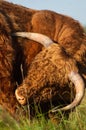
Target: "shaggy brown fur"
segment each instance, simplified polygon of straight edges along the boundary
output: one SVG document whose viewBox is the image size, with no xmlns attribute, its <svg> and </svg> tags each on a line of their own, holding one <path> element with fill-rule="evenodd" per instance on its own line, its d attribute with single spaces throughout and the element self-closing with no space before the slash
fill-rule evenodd
<svg viewBox="0 0 86 130">
<path fill-rule="evenodd" d="M 85 63 L 84 61 L 84 57 L 86 50 L 86 46 L 84 43 L 86 42 L 84 39 L 84 33 L 83 29 L 79 23 L 73 19 L 69 17 L 56 13 L 55 12 L 46 10 L 42 11 L 34 10 L 17 5 L 1 0 L 0 1 L 0 47 L 1 45 L 1 48 L 4 43 L 3 49 L 0 50 L 0 55 L 1 55 L 0 60 L 1 64 L 0 67 L 2 78 L 3 77 L 3 73 L 6 78 L 6 82 L 10 82 L 6 84 L 4 79 L 3 83 L 1 79 L 0 89 L 2 89 L 2 85 L 4 88 L 1 99 L 0 100 L 0 104 L 4 105 L 10 112 L 11 111 L 15 111 L 13 108 L 12 104 L 14 104 L 14 108 L 15 108 L 16 100 L 15 101 L 14 91 L 12 91 L 16 89 L 15 85 L 12 85 L 13 81 L 11 80 L 17 81 L 19 85 L 22 81 L 21 75 L 20 68 L 21 63 L 23 63 L 24 71 L 25 76 L 27 76 L 27 71 L 28 73 L 29 66 L 35 56 L 42 48 L 42 46 L 38 43 L 35 44 L 35 42 L 26 39 L 16 38 L 12 38 L 8 35 L 14 32 L 19 31 L 37 32 L 45 34 L 50 37 L 61 45 L 71 57 L 73 57 L 78 61 L 79 61 L 81 67 L 81 62 Z M 10 96 L 7 97 L 9 98 L 5 98 L 6 94 L 9 95 L 9 89 L 10 89 L 11 93 L 10 93 L 13 97 L 14 98 L 10 98 Z M 4 49 L 6 43 L 8 47 Z M 4 104 L 7 100 L 8 104 L 5 105 Z M 2 58 L 3 56 L 6 57 L 6 60 Z M 14 51 L 12 50 L 15 50 L 15 58 L 14 55 Z M 82 69 L 79 71 L 83 73 Z M 13 63 L 13 60 L 17 62 Z M 9 48 L 10 46 L 10 49 L 6 49 Z M 3 103 L 2 100 L 4 100 L 4 101 Z M 6 85 L 9 84 L 8 86 Z M 13 101 L 10 100 L 12 99 Z"/>
<path fill-rule="evenodd" d="M 4 16 L 1 10 L 0 13 L 0 105 L 4 106 L 2 107 L 4 108 L 8 111 L 9 111 L 10 114 L 17 119 L 18 119 L 19 113 L 17 114 L 15 113 L 19 110 L 21 115 L 22 111 L 22 109 L 21 109 L 19 104 L 16 99 L 15 94 L 15 90 L 17 86 L 16 83 L 17 81 L 21 81 L 21 76 L 19 70 L 20 72 L 20 68 L 18 65 L 16 68 L 15 63 L 15 61 L 17 52 L 14 45 L 12 44 L 14 43 L 11 36 L 8 34 L 10 34 L 12 30 L 11 31 L 11 26 L 7 20 L 5 16 L 5 14 Z M 17 71 L 17 75 L 16 76 L 18 75 L 17 80 L 14 78 L 15 69 Z M 18 53 L 20 53 L 21 50 L 20 49 Z M 22 53 L 21 54 L 22 56 Z"/>
<path fill-rule="evenodd" d="M 28 74 L 24 81 L 23 82 L 17 89 L 17 93 L 20 97 L 24 97 L 26 100 L 23 101 L 25 102 L 22 102 L 23 105 L 29 101 L 29 103 L 30 105 L 35 103 L 36 104 L 41 107 L 42 111 L 44 109 L 45 112 L 49 110 L 52 106 L 49 105 L 53 104 L 51 105 L 57 105 L 61 100 L 61 104 L 64 100 L 64 103 L 66 103 L 70 102 L 71 98 L 71 89 L 72 88 L 68 87 L 69 80 L 68 75 L 69 75 L 71 71 L 78 72 L 78 69 L 77 69 L 75 60 L 71 59 L 65 52 L 65 51 L 56 44 L 52 44 L 51 46 L 41 52 L 36 56 L 31 64 L 30 68 L 29 69 Z M 47 106 L 45 105 L 46 103 L 47 105 Z"/>
<path fill-rule="evenodd" d="M 13 78 L 13 71 L 14 55 L 15 53 L 13 48 L 12 45 L 12 40 L 10 36 L 9 37 L 10 28 L 9 28 L 7 23 L 4 18 L 4 17 L 0 12 L 0 105 L 1 105 L 9 111 L 10 111 L 10 112 L 13 116 L 15 111 L 16 111 L 18 104 L 17 106 L 17 101 L 16 101 L 14 93 L 16 86 L 15 82 Z"/>
<path fill-rule="evenodd" d="M 81 61 L 83 66 L 86 61 L 86 58 L 83 58 L 86 56 L 84 56 L 86 52 L 86 44 L 85 46 L 86 40 L 86 36 L 84 35 L 84 31 L 82 27 L 79 23 L 79 22 L 75 20 L 70 17 L 47 10 L 35 10 L 27 8 L 4 1 L 0 1 L 0 10 L 4 16 L 10 26 L 11 32 L 22 31 L 32 32 L 36 32 L 44 34 L 48 36 L 53 40 L 61 45 L 71 57 L 74 57 L 80 64 L 81 66 Z M 23 62 L 25 63 L 24 66 L 25 69 L 24 70 L 26 70 L 25 75 L 27 72 L 27 68 L 30 66 L 29 65 L 36 54 L 41 50 L 42 46 L 37 43 L 36 45 L 35 42 L 28 40 L 24 39 L 24 41 L 20 39 L 12 39 L 16 42 L 14 43 L 23 43 L 24 47 L 23 45 L 24 57 Z M 21 47 L 20 46 L 14 47 L 19 49 Z M 22 62 L 20 56 L 19 59 L 20 63 Z M 17 66 L 19 66 L 19 63 L 16 62 Z M 19 53 L 18 54 L 16 57 L 18 57 Z M 81 69 L 82 73 L 84 72 Z M 24 61 L 25 58 L 26 61 Z"/>
</svg>

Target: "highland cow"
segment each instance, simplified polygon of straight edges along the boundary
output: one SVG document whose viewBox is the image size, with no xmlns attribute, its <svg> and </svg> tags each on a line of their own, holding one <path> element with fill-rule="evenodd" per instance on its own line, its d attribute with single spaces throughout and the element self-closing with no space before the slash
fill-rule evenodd
<svg viewBox="0 0 86 130">
<path fill-rule="evenodd" d="M 54 41 L 61 45 L 64 49 L 68 55 L 69 55 L 76 60 L 79 68 L 80 73 L 85 77 L 85 73 L 86 57 L 85 59 L 86 47 L 85 43 L 86 41 L 86 37 L 84 33 L 84 31 L 80 24 L 75 20 L 70 17 L 47 10 L 35 10 L 23 7 L 23 6 L 16 5 L 2 0 L 0 0 L 0 32 L 1 30 L 0 41 L 2 48 L 3 46 L 4 54 L 1 48 L 0 54 L 7 57 L 8 51 L 6 55 L 6 53 L 3 45 L 1 44 L 5 45 L 6 43 L 10 43 L 6 45 L 10 45 L 11 49 L 13 49 L 12 54 L 10 51 L 9 55 L 13 54 L 12 55 L 12 57 L 7 58 L 6 62 L 1 55 L 1 64 L 7 63 L 9 63 L 7 67 L 1 65 L 1 74 L 4 69 L 8 68 L 7 71 L 4 71 L 5 73 L 9 71 L 9 77 L 6 73 L 5 77 L 7 77 L 7 82 L 9 81 L 10 82 L 14 84 L 9 84 L 7 88 L 7 84 L 1 81 L 0 88 L 1 90 L 3 85 L 4 87 L 4 88 L 2 92 L 2 97 L 0 100 L 0 104 L 1 104 L 10 111 L 15 111 L 12 113 L 15 113 L 16 104 L 17 102 L 15 98 L 14 91 L 16 87 L 15 83 L 21 84 L 22 80 L 21 72 L 20 68 L 21 64 L 23 64 L 24 76 L 26 77 L 28 72 L 29 66 L 36 55 L 41 51 L 43 46 L 31 40 L 21 38 L 11 37 L 10 34 L 11 34 L 18 31 L 31 32 L 36 32 L 47 35 L 48 36 Z M 13 96 L 11 99 L 9 95 L 6 99 L 6 93 L 8 96 L 10 91 L 11 98 Z M 4 103 L 4 102 L 8 100 L 8 103 L 4 105 Z M 2 37 L 4 37 L 3 41 Z M 11 67 L 9 67 L 10 64 Z"/>
<path fill-rule="evenodd" d="M 84 94 L 84 82 L 82 78 L 78 72 L 78 68 L 76 64 L 76 61 L 68 55 L 62 47 L 58 44 L 53 43 L 53 41 L 47 37 L 41 34 L 33 33 L 24 33 L 18 32 L 13 35 L 17 36 L 26 37 L 26 38 L 34 40 L 38 42 L 38 41 L 46 47 L 46 48 L 37 55 L 32 62 L 28 71 L 27 76 L 24 80 L 22 84 L 17 88 L 15 93 L 17 99 L 21 105 L 25 105 L 29 100 L 29 104 L 34 104 L 32 103 L 39 104 L 43 104 L 45 108 L 45 104 L 50 102 L 51 100 L 53 105 L 54 105 L 53 102 L 55 101 L 57 102 L 62 100 L 60 99 L 64 99 L 66 103 L 66 97 L 64 95 L 65 92 L 69 92 L 69 88 L 68 84 L 70 80 L 74 85 L 75 91 L 76 93 L 74 101 L 69 105 L 60 109 L 61 110 L 68 110 L 73 108 L 80 103 L 81 100 Z M 52 111 L 57 111 L 57 107 Z M 68 100 L 70 101 L 70 99 L 67 99 Z"/>
</svg>

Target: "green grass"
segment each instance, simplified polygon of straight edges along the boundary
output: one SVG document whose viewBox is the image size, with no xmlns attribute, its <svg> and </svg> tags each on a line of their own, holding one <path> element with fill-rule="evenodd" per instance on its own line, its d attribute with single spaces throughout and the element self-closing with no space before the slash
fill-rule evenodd
<svg viewBox="0 0 86 130">
<path fill-rule="evenodd" d="M 44 117 L 43 116 L 42 114 L 39 119 L 35 118 L 34 117 L 33 121 L 29 121 L 28 119 L 26 120 L 21 120 L 21 123 L 19 123 L 12 118 L 7 112 L 2 109 L 0 109 L 0 130 L 86 130 L 86 94 L 82 102 L 74 111 L 70 113 L 69 119 L 67 119 L 62 115 L 61 114 L 62 118 L 62 119 L 60 123 L 59 124 L 55 124 L 57 123 L 51 121 L 50 119 L 46 121 Z"/>
<path fill-rule="evenodd" d="M 42 115 L 39 120 L 35 118 L 36 119 L 32 119 L 34 120 L 30 122 L 27 118 L 26 122 L 25 120 L 23 121 L 22 119 L 22 123 L 20 123 L 16 122 L 13 118 L 8 115 L 9 114 L 3 113 L 1 114 L 2 111 L 0 111 L 0 130 L 86 130 L 86 104 L 84 105 L 82 105 L 73 112 L 72 111 L 68 120 L 63 117 L 61 122 L 58 125 L 54 123 L 50 120 L 46 121 L 44 117 Z"/>
</svg>

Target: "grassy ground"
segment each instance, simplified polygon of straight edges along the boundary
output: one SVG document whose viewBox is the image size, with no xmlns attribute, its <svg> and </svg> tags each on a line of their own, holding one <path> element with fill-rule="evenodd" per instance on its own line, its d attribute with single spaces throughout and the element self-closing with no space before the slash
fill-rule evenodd
<svg viewBox="0 0 86 130">
<path fill-rule="evenodd" d="M 20 124 L 17 122 L 11 117 L 10 117 L 8 113 L 1 109 L 0 110 L 0 130 L 86 130 L 86 93 L 82 102 L 75 110 L 75 111 L 70 113 L 70 116 L 68 120 L 63 117 L 65 116 L 62 116 L 62 120 L 58 125 L 54 123 L 53 124 L 51 120 L 46 121 L 42 115 L 41 117 L 38 121 L 36 118 L 31 122 L 29 120 L 23 121 L 23 119 L 21 124 Z"/>
</svg>

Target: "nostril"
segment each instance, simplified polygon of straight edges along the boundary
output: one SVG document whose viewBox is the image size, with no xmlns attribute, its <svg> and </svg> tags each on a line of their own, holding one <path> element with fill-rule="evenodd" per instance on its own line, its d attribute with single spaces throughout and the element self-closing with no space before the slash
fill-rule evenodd
<svg viewBox="0 0 86 130">
<path fill-rule="evenodd" d="M 18 99 L 19 101 L 22 100 L 23 102 L 24 98 L 20 98 Z"/>
<path fill-rule="evenodd" d="M 25 98 L 21 92 L 20 90 L 19 92 L 20 88 L 19 90 L 17 89 L 16 88 L 15 94 L 16 98 L 21 105 L 25 105 L 27 102 L 26 98 Z"/>
</svg>

